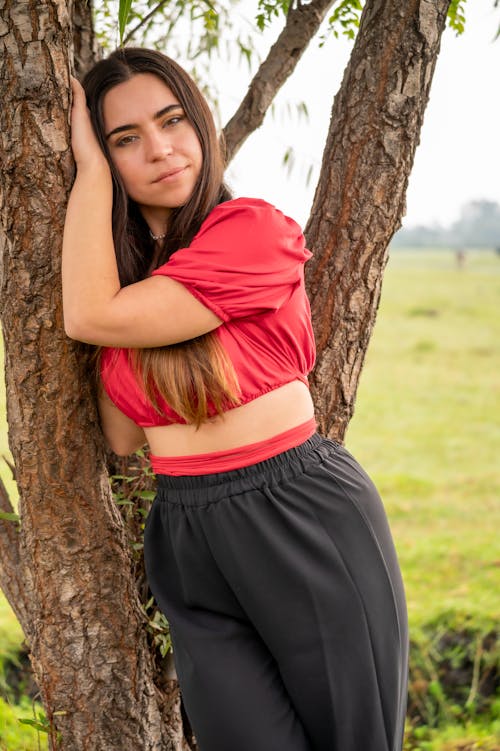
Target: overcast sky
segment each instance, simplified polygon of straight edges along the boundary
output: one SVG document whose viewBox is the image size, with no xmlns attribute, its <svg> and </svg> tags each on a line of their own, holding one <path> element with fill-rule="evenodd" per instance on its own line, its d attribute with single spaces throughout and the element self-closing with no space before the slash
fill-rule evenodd
<svg viewBox="0 0 500 751">
<path fill-rule="evenodd" d="M 492 42 L 500 20 L 500 11 L 494 9 L 493 0 L 468 0 L 466 7 L 467 22 L 464 34 L 458 37 L 448 27 L 444 34 L 424 123 L 407 194 L 407 210 L 402 226 L 437 223 L 448 224 L 458 216 L 461 206 L 469 200 L 484 198 L 500 202 L 500 97 L 498 93 L 500 66 L 500 40 Z M 258 196 L 268 200 L 304 224 L 308 215 L 318 174 L 330 113 L 333 95 L 338 89 L 352 46 L 347 40 L 331 38 L 321 49 L 315 41 L 299 63 L 294 74 L 277 97 L 274 116 L 268 115 L 262 128 L 249 139 L 228 170 L 229 181 L 236 195 Z M 222 121 L 226 121 L 240 101 L 251 75 L 243 68 L 223 66 L 220 70 Z M 294 111 L 299 101 L 305 101 L 309 112 L 309 122 L 290 116 L 286 109 L 288 101 Z M 295 150 L 295 167 L 290 177 L 281 165 L 284 153 L 291 144 Z M 278 33 L 273 29 L 261 42 L 262 55 Z M 314 165 L 310 186 L 306 187 L 306 176 L 309 165 Z M 256 4 L 248 2 L 250 18 Z"/>
</svg>

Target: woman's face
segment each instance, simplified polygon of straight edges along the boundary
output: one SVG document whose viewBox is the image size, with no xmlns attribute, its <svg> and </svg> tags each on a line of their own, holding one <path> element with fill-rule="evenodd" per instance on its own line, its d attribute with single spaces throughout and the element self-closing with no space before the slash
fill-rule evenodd
<svg viewBox="0 0 500 751">
<path fill-rule="evenodd" d="M 202 166 L 202 149 L 196 133 L 178 100 L 164 82 L 154 74 L 141 73 L 109 90 L 103 99 L 103 113 L 106 139 L 112 160 L 123 181 L 127 193 L 136 202 L 153 233 L 160 234 L 165 231 L 170 210 L 185 204 L 191 196 Z"/>
</svg>

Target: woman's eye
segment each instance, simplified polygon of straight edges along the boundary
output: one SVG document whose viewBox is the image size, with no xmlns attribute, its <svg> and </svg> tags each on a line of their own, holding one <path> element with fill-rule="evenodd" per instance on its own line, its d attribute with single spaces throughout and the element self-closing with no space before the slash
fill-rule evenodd
<svg viewBox="0 0 500 751">
<path fill-rule="evenodd" d="M 131 143 L 135 136 L 129 135 L 131 136 L 126 136 L 122 138 L 118 141 L 116 142 L 116 146 L 119 146 L 117 147 L 128 145 L 126 144 Z"/>
<path fill-rule="evenodd" d="M 169 125 L 175 125 L 182 121 L 185 117 L 182 115 L 177 115 L 167 119 L 164 123 L 164 127 L 168 126 Z"/>
</svg>

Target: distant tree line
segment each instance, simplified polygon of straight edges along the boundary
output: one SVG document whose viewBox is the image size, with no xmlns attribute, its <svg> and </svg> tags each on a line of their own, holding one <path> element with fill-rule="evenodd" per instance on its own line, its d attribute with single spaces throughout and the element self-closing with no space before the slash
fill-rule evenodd
<svg viewBox="0 0 500 751">
<path fill-rule="evenodd" d="M 500 205 L 494 201 L 482 200 L 475 200 L 463 205 L 459 218 L 448 227 L 438 225 L 428 226 L 420 225 L 402 229 L 396 233 L 391 243 L 393 247 L 413 247 L 482 248 L 500 248 Z"/>
</svg>

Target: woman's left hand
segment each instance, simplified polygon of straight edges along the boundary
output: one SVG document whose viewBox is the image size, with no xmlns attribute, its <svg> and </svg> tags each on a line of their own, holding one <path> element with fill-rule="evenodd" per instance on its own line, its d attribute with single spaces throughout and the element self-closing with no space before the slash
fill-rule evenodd
<svg viewBox="0 0 500 751">
<path fill-rule="evenodd" d="M 82 169 L 88 167 L 105 166 L 109 169 L 108 163 L 95 135 L 86 101 L 85 91 L 77 79 L 72 76 L 70 76 L 73 99 L 71 114 L 71 145 L 74 158 L 77 164 L 78 169 Z"/>
</svg>

